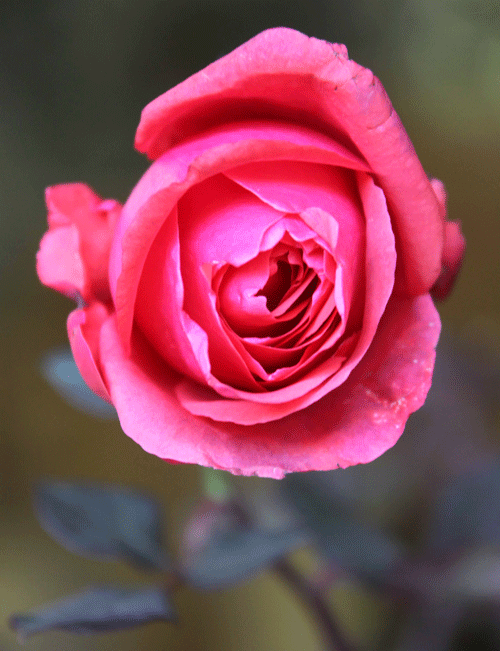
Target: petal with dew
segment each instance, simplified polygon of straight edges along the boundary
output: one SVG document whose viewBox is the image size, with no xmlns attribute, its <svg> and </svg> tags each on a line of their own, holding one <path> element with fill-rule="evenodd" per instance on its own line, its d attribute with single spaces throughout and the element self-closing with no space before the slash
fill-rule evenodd
<svg viewBox="0 0 500 651">
<path fill-rule="evenodd" d="M 100 352 L 113 403 L 117 409 L 123 430 L 149 453 L 187 463 L 196 463 L 226 470 L 239 474 L 278 478 L 289 472 L 332 469 L 372 461 L 395 443 L 401 434 L 409 414 L 421 406 L 430 386 L 435 355 L 435 347 L 440 331 L 439 317 L 429 296 L 411 298 L 394 296 L 381 322 L 379 330 L 365 358 L 344 384 L 321 400 L 274 423 L 257 425 L 250 428 L 232 423 L 217 423 L 191 415 L 178 403 L 173 390 L 178 376 L 161 362 L 143 338 L 135 333 L 131 356 L 126 355 L 118 334 L 114 318 L 110 317 L 103 326 Z"/>
</svg>

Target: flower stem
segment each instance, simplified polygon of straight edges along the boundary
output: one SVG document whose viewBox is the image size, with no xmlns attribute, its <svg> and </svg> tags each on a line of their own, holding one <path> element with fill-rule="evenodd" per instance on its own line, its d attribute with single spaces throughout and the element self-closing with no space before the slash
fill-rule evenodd
<svg viewBox="0 0 500 651">
<path fill-rule="evenodd" d="M 294 591 L 313 613 L 318 623 L 323 635 L 326 644 L 325 649 L 332 651 L 356 651 L 355 647 L 346 639 L 340 630 L 327 604 L 322 591 L 310 583 L 285 559 L 281 559 L 275 563 L 273 567 L 275 571 Z"/>
</svg>

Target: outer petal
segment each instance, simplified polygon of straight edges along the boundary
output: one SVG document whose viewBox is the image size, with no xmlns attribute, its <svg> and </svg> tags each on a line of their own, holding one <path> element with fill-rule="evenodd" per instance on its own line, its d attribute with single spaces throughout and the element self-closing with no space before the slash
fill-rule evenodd
<svg viewBox="0 0 500 651">
<path fill-rule="evenodd" d="M 235 460 L 238 466 L 234 466 L 231 462 L 233 451 L 232 433 L 207 420 L 194 417 L 180 405 L 172 389 L 179 380 L 179 374 L 163 363 L 138 330 L 134 332 L 132 354 L 127 354 L 118 332 L 116 319 L 113 315 L 104 324 L 100 345 L 100 351 L 105 375 L 113 403 L 116 407 L 123 430 L 146 451 L 165 459 L 233 470 L 239 467 L 239 459 Z M 281 478 L 284 473 L 278 468 L 263 468 L 262 476 Z M 247 474 L 256 474 L 253 468 Z M 229 443 L 231 450 L 226 449 Z"/>
<path fill-rule="evenodd" d="M 439 301 L 447 297 L 453 286 L 462 264 L 466 245 L 464 235 L 461 233 L 460 222 L 450 222 L 445 223 L 445 240 L 443 254 L 441 274 L 432 289 L 432 296 Z M 443 183 L 437 179 L 432 179 L 431 184 L 440 204 L 443 216 L 446 216 L 446 192 Z"/>
<path fill-rule="evenodd" d="M 147 451 L 163 458 L 221 468 L 239 474 L 281 478 L 286 472 L 330 469 L 368 462 L 376 458 L 395 443 L 401 434 L 409 414 L 422 405 L 430 385 L 440 324 L 438 315 L 429 296 L 407 298 L 395 296 L 391 299 L 374 341 L 363 361 L 344 384 L 318 402 L 277 422 L 249 427 L 227 423 L 217 423 L 191 415 L 180 406 L 173 392 L 178 375 L 162 364 L 138 332 L 135 337 L 132 356 L 127 356 L 118 335 L 114 317 L 109 318 L 102 327 L 100 353 L 107 383 L 124 431 Z"/>
<path fill-rule="evenodd" d="M 55 227 L 46 232 L 42 238 L 37 256 L 37 271 L 40 281 L 45 285 L 76 301 L 79 296 L 89 296 L 88 277 L 80 253 L 80 239 L 77 227 L 73 224 Z"/>
<path fill-rule="evenodd" d="M 333 137 L 364 157 L 385 193 L 393 220 L 400 251 L 400 286 L 406 291 L 416 294 L 428 292 L 440 273 L 444 234 L 444 221 L 435 195 L 410 141 L 379 80 L 368 70 L 349 60 L 344 46 L 327 43 L 286 28 L 276 28 L 265 31 L 156 99 L 144 109 L 136 137 L 136 147 L 154 159 L 178 142 L 230 120 L 270 117 L 307 125 Z"/>
<path fill-rule="evenodd" d="M 124 207 L 117 226 L 110 257 L 110 285 L 117 312 L 119 332 L 126 346 L 131 334 L 137 289 L 145 261 L 152 244 L 164 221 L 179 199 L 189 188 L 216 174 L 253 161 L 280 160 L 307 161 L 341 166 L 357 170 L 366 170 L 366 165 L 360 159 L 332 140 L 305 128 L 261 121 L 256 123 L 226 125 L 191 142 L 184 143 L 166 153 L 150 167 L 135 187 Z"/>
<path fill-rule="evenodd" d="M 50 187 L 46 191 L 46 201 L 48 209 L 49 230 L 43 237 L 37 259 L 37 269 L 40 279 L 43 283 L 72 298 L 80 294 L 87 303 L 96 298 L 106 302 L 110 299 L 108 276 L 109 253 L 115 225 L 121 209 L 120 205 L 114 200 L 103 201 L 85 184 L 67 184 Z"/>
<path fill-rule="evenodd" d="M 442 300 L 447 297 L 453 287 L 454 283 L 462 265 L 466 244 L 459 222 L 450 221 L 445 224 L 445 245 L 443 253 L 442 266 L 442 270 L 440 275 L 433 287 L 431 292 L 433 297 L 438 300 Z"/>
<path fill-rule="evenodd" d="M 194 353 L 200 347 L 204 348 L 206 337 L 199 327 L 183 311 L 184 293 L 184 285 L 180 271 L 180 256 L 178 235 L 177 208 L 174 208 L 165 221 L 149 252 L 139 290 L 135 314 L 137 323 L 159 354 L 178 371 L 203 382 L 204 377 Z M 197 345 L 192 343 L 197 338 L 201 340 Z"/>
<path fill-rule="evenodd" d="M 96 394 L 105 400 L 112 402 L 102 376 L 99 359 L 99 344 L 101 327 L 108 316 L 107 308 L 99 303 L 94 303 L 90 308 L 78 309 L 70 313 L 67 323 L 68 334 L 74 359 L 85 382 Z"/>
</svg>

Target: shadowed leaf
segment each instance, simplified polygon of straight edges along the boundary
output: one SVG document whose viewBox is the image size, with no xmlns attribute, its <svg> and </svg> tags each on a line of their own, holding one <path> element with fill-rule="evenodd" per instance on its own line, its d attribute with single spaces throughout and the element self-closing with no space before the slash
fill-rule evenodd
<svg viewBox="0 0 500 651">
<path fill-rule="evenodd" d="M 317 483 L 316 473 L 305 473 L 300 475 L 289 475 L 282 483 L 285 495 L 296 509 L 309 529 L 313 532 L 317 545 L 328 558 L 341 565 L 346 565 L 375 577 L 383 573 L 402 558 L 402 547 L 383 532 L 361 521 L 344 500 L 334 498 L 334 491 L 325 490 L 323 485 Z"/>
<path fill-rule="evenodd" d="M 41 608 L 33 613 L 12 615 L 9 622 L 11 627 L 23 638 L 34 634 L 56 629 L 79 634 L 89 634 L 120 630 L 157 620 L 176 621 L 176 612 L 171 602 L 159 587 L 147 587 L 139 589 L 127 589 L 104 586 L 90 588 L 83 592 Z"/>
<path fill-rule="evenodd" d="M 224 532 L 214 536 L 200 549 L 193 553 L 189 554 L 185 561 L 183 572 L 187 582 L 199 589 L 209 590 L 233 584 L 245 580 L 259 570 L 263 569 L 271 564 L 276 560 L 308 542 L 308 538 L 303 530 L 271 531 L 242 528 Z"/>
<path fill-rule="evenodd" d="M 74 483 L 59 481 L 43 481 L 36 487 L 34 494 L 35 510 L 44 529 L 61 544 L 71 551 L 84 555 L 104 558 L 125 560 L 144 569 L 165 569 L 168 565 L 162 545 L 161 530 L 161 516 L 159 507 L 153 499 L 143 494 L 116 486 L 93 483 Z"/>
<path fill-rule="evenodd" d="M 105 419 L 116 419 L 117 415 L 114 407 L 96 395 L 85 383 L 75 363 L 69 347 L 51 349 L 45 354 L 41 362 L 42 375 L 57 393 L 71 406 L 92 416 L 96 416 Z"/>
</svg>

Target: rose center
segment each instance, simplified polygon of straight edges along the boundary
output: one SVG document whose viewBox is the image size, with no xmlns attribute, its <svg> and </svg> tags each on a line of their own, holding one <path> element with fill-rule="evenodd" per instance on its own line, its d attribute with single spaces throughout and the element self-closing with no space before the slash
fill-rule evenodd
<svg viewBox="0 0 500 651">
<path fill-rule="evenodd" d="M 292 269 L 287 260 L 279 259 L 276 263 L 276 271 L 270 275 L 264 287 L 257 292 L 254 296 L 265 296 L 267 309 L 271 312 L 279 305 L 290 287 L 292 276 Z"/>
<path fill-rule="evenodd" d="M 315 259 L 313 251 L 304 252 L 301 245 L 286 236 L 269 251 L 263 251 L 252 260 L 239 267 L 223 264 L 215 274 L 213 280 L 213 288 L 218 299 L 218 311 L 229 327 L 241 337 L 264 336 L 276 336 L 293 328 L 300 320 L 310 305 L 314 293 L 320 282 L 318 275 L 319 269 L 311 268 L 304 258 Z"/>
</svg>

